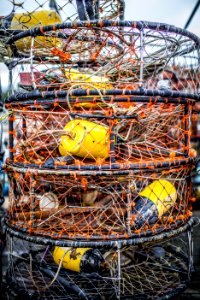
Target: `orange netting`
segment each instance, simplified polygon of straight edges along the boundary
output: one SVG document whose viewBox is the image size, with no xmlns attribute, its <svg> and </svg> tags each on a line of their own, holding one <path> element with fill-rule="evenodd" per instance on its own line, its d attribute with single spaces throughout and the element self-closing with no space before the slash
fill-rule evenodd
<svg viewBox="0 0 200 300">
<path fill-rule="evenodd" d="M 192 225 L 191 171 L 194 166 L 196 151 L 191 148 L 191 117 L 195 101 L 199 99 L 199 39 L 193 33 L 165 24 L 141 21 L 123 21 L 124 1 L 35 1 L 35 8 L 30 11 L 27 0 L 18 6 L 13 0 L 14 9 L 9 18 L 3 18 L 0 39 L 0 55 L 9 68 L 11 96 L 7 98 L 9 145 L 10 154 L 5 166 L 9 181 L 9 206 L 6 221 L 7 230 L 16 237 L 10 239 L 10 268 L 7 274 L 7 281 L 16 288 L 19 284 L 24 298 L 32 293 L 34 298 L 59 299 L 64 295 L 64 299 L 129 299 L 136 298 L 141 300 L 162 297 L 186 284 L 192 265 L 191 255 L 192 251 L 191 236 L 189 232 L 178 238 L 161 240 L 185 230 Z M 85 4 L 83 9 L 73 12 L 74 4 Z M 34 245 L 34 241 L 49 245 L 46 247 Z M 49 246 L 64 243 L 66 248 Z M 160 243 L 156 244 L 153 239 L 159 239 Z M 18 241 L 17 236 L 27 241 Z M 89 244 L 91 248 L 80 248 Z M 62 23 L 69 20 L 74 23 Z M 102 18 L 107 20 L 93 21 Z M 145 244 L 143 239 L 150 241 Z"/>
<path fill-rule="evenodd" d="M 144 170 L 121 173 L 117 175 L 113 172 L 99 172 L 86 171 L 84 176 L 79 172 L 74 172 L 70 174 L 65 174 L 67 172 L 50 174 L 48 169 L 45 174 L 29 170 L 26 172 L 20 167 L 18 172 L 15 167 L 10 167 L 8 174 L 9 178 L 10 192 L 10 204 L 8 212 L 9 223 L 18 230 L 22 230 L 28 232 L 33 235 L 45 235 L 53 238 L 86 239 L 100 239 L 137 237 L 143 235 L 154 234 L 163 231 L 169 230 L 185 223 L 191 217 L 191 188 L 188 176 L 191 168 L 187 166 L 181 166 L 174 168 L 167 169 Z"/>
<path fill-rule="evenodd" d="M 113 239 L 155 234 L 161 231 L 166 231 L 185 223 L 191 215 L 190 203 L 191 195 L 189 176 L 196 153 L 190 146 L 192 108 L 198 98 L 198 70 L 195 63 L 191 63 L 198 55 L 199 39 L 191 33 L 169 25 L 149 22 L 110 21 L 106 20 L 58 24 L 39 27 L 22 32 L 10 38 L 7 43 L 11 48 L 10 58 L 15 57 L 12 67 L 13 82 L 12 88 L 20 91 L 7 98 L 6 107 L 9 112 L 9 144 L 10 156 L 7 162 L 7 170 L 10 182 L 10 194 L 9 223 L 15 228 L 36 235 L 74 239 Z M 189 81 L 183 80 L 183 72 Z M 190 54 L 192 58 L 186 58 L 186 54 Z M 113 170 L 119 170 L 118 175 Z"/>
<path fill-rule="evenodd" d="M 89 5 L 85 5 L 85 0 L 24 0 L 20 1 L 8 0 L 1 3 L 5 6 L 3 11 L 7 12 L 5 16 L 0 16 L 0 60 L 8 63 L 7 58 L 11 55 L 11 50 L 6 45 L 7 39 L 19 31 L 23 31 L 38 26 L 42 26 L 70 21 L 98 19 L 110 19 L 115 20 L 124 18 L 124 0 L 98 0 L 86 1 Z"/>
<path fill-rule="evenodd" d="M 13 154 L 13 161 L 24 165 L 33 164 L 37 167 L 54 168 L 61 166 L 65 166 L 73 169 L 73 166 L 79 166 L 96 165 L 99 169 L 103 164 L 110 168 L 111 163 L 129 165 L 135 163 L 146 163 L 153 160 L 158 163 L 167 160 L 173 160 L 178 157 L 195 156 L 195 151 L 191 150 L 190 139 L 190 122 L 192 106 L 177 99 L 170 103 L 170 99 L 158 97 L 138 97 L 116 96 L 101 98 L 99 96 L 93 97 L 70 97 L 70 99 L 67 94 L 67 100 L 63 100 L 58 98 L 51 100 L 30 100 L 28 104 L 22 100 L 20 104 L 16 103 L 8 104 L 7 107 L 12 115 L 10 117 L 10 127 L 9 132 L 11 141 L 10 150 Z"/>
<path fill-rule="evenodd" d="M 9 56 L 15 58 L 12 66 L 13 88 L 22 92 L 34 89 L 44 90 L 57 89 L 75 89 L 79 88 L 101 90 L 108 90 L 116 88 L 137 89 L 141 86 L 149 89 L 172 90 L 197 93 L 199 85 L 199 68 L 197 62 L 199 58 L 198 47 L 198 38 L 173 27 L 147 22 L 121 22 L 121 27 L 116 21 L 101 21 L 99 22 L 86 22 L 70 23 L 39 27 L 26 33 L 21 33 L 7 41 L 11 48 Z"/>
</svg>

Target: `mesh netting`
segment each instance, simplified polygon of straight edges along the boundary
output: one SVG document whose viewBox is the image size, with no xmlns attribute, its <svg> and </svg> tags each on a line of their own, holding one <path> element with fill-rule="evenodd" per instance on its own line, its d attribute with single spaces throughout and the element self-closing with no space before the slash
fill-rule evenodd
<svg viewBox="0 0 200 300">
<path fill-rule="evenodd" d="M 96 22 L 85 22 L 67 23 L 40 27 L 20 33 L 7 41 L 7 46 L 10 50 L 10 58 L 15 57 L 11 62 L 10 67 L 12 69 L 13 85 L 15 89 L 20 88 L 24 91 L 35 89 L 44 90 L 64 88 L 76 89 L 78 88 L 100 90 L 110 90 L 115 88 L 136 90 L 140 87 L 152 89 L 188 91 L 197 94 L 199 83 L 199 67 L 197 62 L 199 58 L 198 48 L 200 43 L 199 39 L 193 34 L 179 28 L 165 24 L 148 22 L 106 21 Z"/>
<path fill-rule="evenodd" d="M 21 297 L 39 299 L 164 299 L 184 288 L 190 277 L 192 265 L 192 245 L 190 232 L 174 237 L 192 227 L 191 186 L 190 174 L 194 166 L 196 152 L 191 147 L 191 114 L 196 101 L 199 97 L 199 38 L 188 31 L 165 24 L 140 21 L 123 21 L 124 1 L 60 1 L 36 1 L 11 2 L 13 9 L 10 16 L 1 19 L 0 42 L 0 56 L 9 68 L 10 86 L 6 107 L 9 117 L 9 148 L 10 154 L 5 166 L 9 181 L 9 206 L 6 221 L 7 230 L 14 238 L 9 237 L 9 265 L 6 278 L 9 286 Z M 65 248 L 59 247 L 64 243 Z"/>
<path fill-rule="evenodd" d="M 19 34 L 8 41 L 22 57 L 16 61 L 16 66 L 13 70 L 13 78 L 20 81 L 19 86 L 24 93 L 9 97 L 7 108 L 14 109 L 10 118 L 10 144 L 11 158 L 16 163 L 53 168 L 57 165 L 67 165 L 67 168 L 74 169 L 91 164 L 95 167 L 107 164 L 107 168 L 113 168 L 114 162 L 120 168 L 135 162 L 157 161 L 171 159 L 177 156 L 194 156 L 195 152 L 191 151 L 190 140 L 190 120 L 193 101 L 188 99 L 198 99 L 198 68 L 197 63 L 199 39 L 191 33 L 165 24 L 142 22 L 123 22 L 105 21 L 103 22 L 87 22 L 69 23 L 38 28 Z M 27 90 L 35 90 L 28 94 Z"/>
<path fill-rule="evenodd" d="M 36 12 L 41 11 L 52 11 L 57 13 L 60 17 L 63 22 L 70 21 L 74 21 L 77 19 L 82 19 L 81 16 L 85 15 L 85 19 L 95 19 L 91 17 L 93 16 L 97 19 L 109 19 L 122 18 L 124 13 L 124 9 L 125 5 L 123 0 L 113 0 L 109 1 L 101 0 L 51 0 L 25 0 L 19 1 L 7 0 L 7 4 L 10 10 L 10 15 L 2 17 L 2 27 L 5 27 L 7 29 L 17 29 L 10 26 L 14 17 L 15 19 L 19 16 L 16 14 L 23 14 L 19 20 L 19 24 L 23 25 L 22 30 L 29 28 L 30 22 L 32 17 L 34 20 L 34 27 L 41 25 L 46 25 L 42 23 L 46 21 L 41 20 L 41 18 L 37 18 Z M 80 7 L 83 10 L 80 13 Z M 91 14 L 89 10 L 93 10 Z"/>
<path fill-rule="evenodd" d="M 85 248 L 55 247 L 38 245 L 15 238 L 10 239 L 8 249 L 10 264 L 6 277 L 7 283 L 18 295 L 27 299 L 103 299 L 167 299 L 181 291 L 186 287 L 192 271 L 192 244 L 190 231 L 173 238 L 164 241 L 143 243 L 137 246 L 132 246 L 116 247 Z"/>
<path fill-rule="evenodd" d="M 169 162 L 179 158 L 196 156 L 196 152 L 191 149 L 190 140 L 190 125 L 192 106 L 195 101 L 171 97 L 151 96 L 137 95 L 131 95 L 131 91 L 118 91 L 109 95 L 98 95 L 78 96 L 78 92 L 85 92 L 78 90 L 70 94 L 66 91 L 44 93 L 18 94 L 9 98 L 6 106 L 10 114 L 9 121 L 10 153 L 10 161 L 19 166 L 26 166 L 47 168 L 86 169 L 97 169 L 130 168 L 134 164 L 146 164 L 151 161 L 161 164 L 165 161 Z"/>
<path fill-rule="evenodd" d="M 7 5 L 6 9 L 9 15 L 0 17 L 0 60 L 7 61 L 7 59 L 10 55 L 10 49 L 5 46 L 7 39 L 18 32 L 26 30 L 30 28 L 43 25 L 43 26 L 53 24 L 70 21 L 102 19 L 110 20 L 108 19 L 117 20 L 118 19 L 123 20 L 124 16 L 124 11 L 125 5 L 123 0 L 58 0 L 27 0 L 21 1 L 7 0 L 7 3 L 2 3 Z"/>
<path fill-rule="evenodd" d="M 35 235 L 41 235 L 56 238 L 61 238 L 79 240 L 100 240 L 146 236 L 157 234 L 184 225 L 191 215 L 191 200 L 192 202 L 189 174 L 191 168 L 190 164 L 168 168 L 140 169 L 133 171 L 124 171 L 118 172 L 110 171 L 102 171 L 68 172 L 64 171 L 56 172 L 44 171 L 19 168 L 8 166 L 8 173 L 10 189 L 10 205 L 8 211 L 8 223 L 12 228 Z"/>
</svg>

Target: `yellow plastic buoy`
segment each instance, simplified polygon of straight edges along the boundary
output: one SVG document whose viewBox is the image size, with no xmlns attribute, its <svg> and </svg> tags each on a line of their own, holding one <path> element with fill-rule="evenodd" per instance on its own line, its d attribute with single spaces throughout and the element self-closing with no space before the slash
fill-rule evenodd
<svg viewBox="0 0 200 300">
<path fill-rule="evenodd" d="M 108 78 L 104 76 L 98 76 L 87 73 L 88 72 L 82 73 L 75 69 L 66 69 L 65 71 L 65 75 L 67 79 L 71 81 L 72 84 L 76 84 L 77 83 L 80 87 L 83 86 L 83 88 L 87 88 L 87 83 L 91 84 L 92 86 L 90 86 L 88 84 L 88 88 L 92 89 L 92 87 L 99 89 L 112 89 L 113 87 Z"/>
<path fill-rule="evenodd" d="M 51 10 L 39 10 L 41 11 L 36 11 L 25 13 L 18 13 L 14 14 L 10 27 L 13 30 L 26 30 L 34 27 L 41 26 L 52 25 L 58 23 L 62 23 L 62 21 L 60 17 L 55 11 Z M 59 44 L 60 42 L 58 38 L 49 37 L 45 36 L 37 37 L 35 39 L 34 47 L 37 48 L 53 47 Z M 31 46 L 31 37 L 27 37 L 16 41 L 16 45 L 18 49 L 23 50 L 21 51 L 29 50 Z"/>
<path fill-rule="evenodd" d="M 158 217 L 162 216 L 162 215 L 170 209 L 175 202 L 177 198 L 177 193 L 175 188 L 172 183 L 166 180 L 162 179 L 155 181 L 146 187 L 139 195 L 148 199 L 154 203 L 157 207 L 158 213 Z"/>
<path fill-rule="evenodd" d="M 101 268 L 102 264 L 104 261 L 103 257 L 100 252 L 96 249 L 88 248 L 78 248 L 64 247 L 60 247 L 56 246 L 53 252 L 53 256 L 55 263 L 59 265 L 62 259 L 62 267 L 69 270 L 77 272 L 90 272 L 97 271 Z"/>
<path fill-rule="evenodd" d="M 80 108 L 89 110 L 92 109 L 90 110 L 99 109 L 97 108 L 102 109 L 102 107 L 107 107 L 107 105 L 105 103 L 101 102 L 100 101 L 95 103 L 91 102 L 87 102 L 83 101 L 85 102 L 78 102 L 73 105 L 73 108 Z"/>
<path fill-rule="evenodd" d="M 69 122 L 64 128 L 66 135 L 61 136 L 59 147 L 59 151 L 62 156 L 74 155 L 85 158 L 102 158 L 106 159 L 109 155 L 109 127 L 101 125 L 86 120 L 76 119 Z"/>
<path fill-rule="evenodd" d="M 141 191 L 135 201 L 135 204 L 133 208 L 133 224 L 137 230 L 145 224 L 153 224 L 165 213 L 170 210 L 171 207 L 175 204 L 177 197 L 177 191 L 172 183 L 164 179 L 159 179 L 161 180 L 156 180 L 149 185 Z"/>
</svg>

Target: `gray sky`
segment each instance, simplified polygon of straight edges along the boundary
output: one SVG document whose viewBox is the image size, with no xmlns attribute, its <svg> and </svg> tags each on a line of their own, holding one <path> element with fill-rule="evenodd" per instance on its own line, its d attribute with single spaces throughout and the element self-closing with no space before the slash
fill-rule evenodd
<svg viewBox="0 0 200 300">
<path fill-rule="evenodd" d="M 198 0 L 125 0 L 126 5 L 125 14 L 125 20 L 142 20 L 149 21 L 162 22 L 177 26 L 183 28 L 189 17 L 194 7 Z M 200 36 L 200 7 L 199 7 L 188 29 L 190 31 Z M 0 15 L 6 16 L 10 13 L 12 9 L 12 5 L 10 0 L 0 0 Z M 3 90 L 6 88 L 8 79 L 7 78 L 7 68 L 1 65 L 0 68 L 1 78 Z M 24 7 L 29 11 L 35 8 L 35 0 L 15 0 L 16 3 L 20 3 L 24 2 Z M 56 0 L 62 6 L 68 0 Z M 41 3 L 48 2 L 47 0 L 36 0 Z M 22 9 L 17 8 L 17 12 Z M 75 6 L 75 0 L 73 0 L 74 4 Z M 68 12 L 69 16 L 70 14 L 69 10 Z M 45 6 L 48 8 L 48 5 Z"/>
<path fill-rule="evenodd" d="M 163 22 L 171 24 L 180 27 L 184 27 L 185 24 L 194 7 L 198 0 L 125 0 L 126 7 L 125 14 L 125 18 L 128 20 L 143 20 L 150 21 Z M 30 11 L 38 6 L 37 2 L 44 3 L 46 2 L 46 8 L 48 8 L 48 0 L 15 0 L 16 3 L 24 3 L 23 5 L 26 9 Z M 199 8 L 191 24 L 188 29 L 193 32 L 200 36 L 200 8 Z M 11 0 L 0 0 L 0 14 L 5 16 L 11 12 L 12 8 Z M 57 0 L 57 3 L 63 6 L 68 0 Z M 65 9 L 71 9 L 68 4 Z M 17 11 L 21 10 L 18 6 Z M 76 2 L 73 0 L 74 6 Z"/>
<path fill-rule="evenodd" d="M 177 26 L 183 28 L 189 17 L 194 7 L 198 0 L 125 0 L 126 5 L 125 16 L 127 20 L 135 19 L 136 20 L 142 20 L 151 21 L 162 22 Z M 200 7 L 199 7 L 188 29 L 194 33 L 200 36 Z"/>
</svg>

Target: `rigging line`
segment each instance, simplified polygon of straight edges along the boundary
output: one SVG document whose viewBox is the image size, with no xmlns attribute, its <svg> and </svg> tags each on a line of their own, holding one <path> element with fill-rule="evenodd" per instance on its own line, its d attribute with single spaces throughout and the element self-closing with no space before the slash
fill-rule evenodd
<svg viewBox="0 0 200 300">
<path fill-rule="evenodd" d="M 90 0 L 85 0 L 85 6 L 88 16 L 90 20 L 91 21 L 95 19 L 94 4 L 93 0 L 92 1 Z"/>
<path fill-rule="evenodd" d="M 118 8 L 119 18 L 122 22 L 124 19 L 125 5 L 125 0 L 122 0 L 118 1 Z"/>
<path fill-rule="evenodd" d="M 184 27 L 184 29 L 187 29 L 193 18 L 196 12 L 197 11 L 200 4 L 200 0 L 198 0 L 191 14 L 186 23 Z"/>
<path fill-rule="evenodd" d="M 56 1 L 57 0 L 50 0 L 49 3 L 49 8 L 55 11 L 56 11 L 56 13 L 60 16 L 59 6 L 58 5 Z"/>
<path fill-rule="evenodd" d="M 82 0 L 76 0 L 77 10 L 79 17 L 80 20 L 82 21 L 86 21 L 87 19 L 85 12 L 85 9 L 84 4 Z"/>
<path fill-rule="evenodd" d="M 99 6 L 99 0 L 96 1 L 92 0 L 76 0 L 77 9 L 79 17 L 80 20 L 83 21 L 87 20 L 89 18 L 90 21 L 94 20 L 97 17 L 99 17 L 99 12 L 98 14 Z"/>
</svg>

